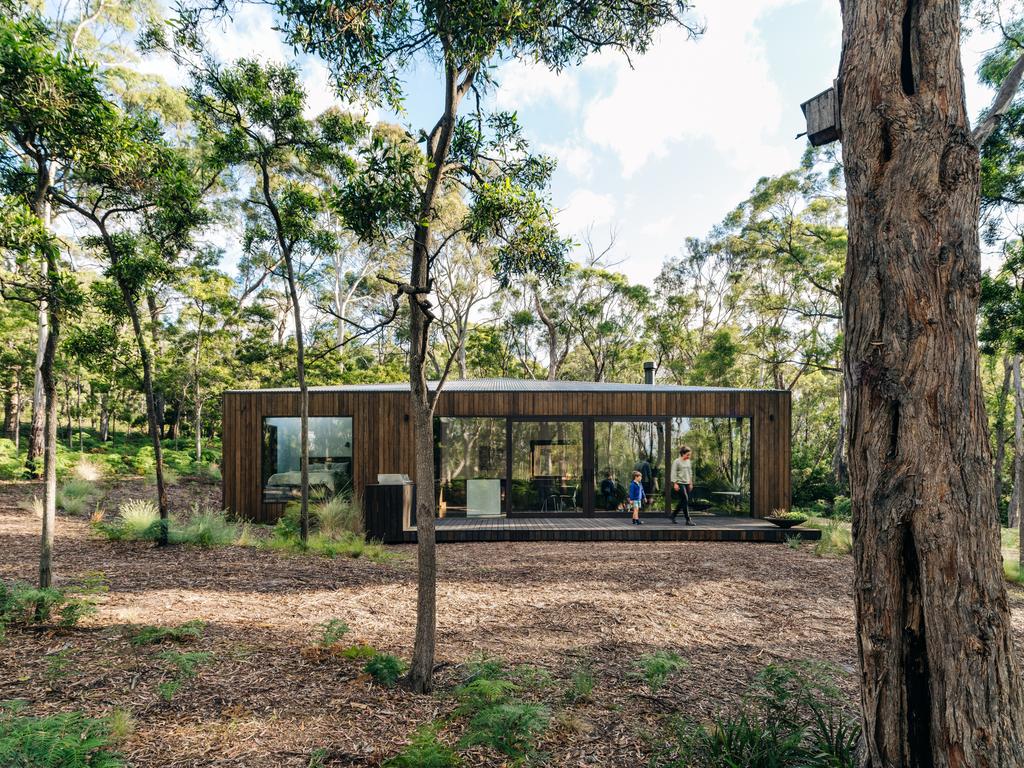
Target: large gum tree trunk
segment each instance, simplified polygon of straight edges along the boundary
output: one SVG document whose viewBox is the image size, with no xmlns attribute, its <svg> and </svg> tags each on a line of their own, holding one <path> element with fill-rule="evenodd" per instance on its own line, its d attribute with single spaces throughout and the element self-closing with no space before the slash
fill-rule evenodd
<svg viewBox="0 0 1024 768">
<path fill-rule="evenodd" d="M 843 56 L 840 74 L 844 160 L 849 208 L 849 242 L 844 288 L 845 373 L 850 379 L 850 477 L 853 505 L 855 592 L 865 750 L 862 763 L 873 768 L 987 768 L 1024 766 L 1022 695 L 1012 646 L 976 338 L 976 316 L 979 298 L 979 155 L 967 125 L 959 51 L 959 0 L 846 0 L 843 7 Z"/>
</svg>

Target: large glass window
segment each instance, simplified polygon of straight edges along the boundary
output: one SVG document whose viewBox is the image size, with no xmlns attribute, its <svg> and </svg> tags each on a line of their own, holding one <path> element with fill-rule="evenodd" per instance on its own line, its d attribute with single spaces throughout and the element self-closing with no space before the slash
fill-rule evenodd
<svg viewBox="0 0 1024 768">
<path fill-rule="evenodd" d="M 582 512 L 584 503 L 581 482 L 583 469 L 582 422 L 541 421 L 517 422 L 512 423 L 512 510 L 518 512 Z"/>
<path fill-rule="evenodd" d="M 352 417 L 310 417 L 308 438 L 309 452 L 309 482 L 311 496 L 328 497 L 352 492 Z M 301 498 L 301 420 L 297 417 L 267 417 L 263 423 L 262 456 L 262 472 L 263 502 L 268 503 L 281 503 Z"/>
<path fill-rule="evenodd" d="M 664 508 L 664 483 L 665 421 L 595 421 L 594 428 L 595 511 L 615 511 L 623 507 L 626 501 L 628 488 L 634 471 L 641 472 L 641 480 L 647 499 L 644 509 L 651 512 L 662 512 Z"/>
<path fill-rule="evenodd" d="M 436 465 L 438 482 L 438 501 L 442 516 L 459 517 L 478 517 L 499 516 L 503 514 L 506 489 L 506 420 L 502 418 L 474 418 L 442 417 L 435 420 Z"/>
<path fill-rule="evenodd" d="M 749 418 L 731 417 L 677 417 L 672 420 L 672 436 L 671 457 L 673 461 L 678 457 L 679 448 L 684 445 L 692 449 L 691 466 L 697 501 L 709 505 L 709 512 L 748 515 L 750 508 L 751 431 Z"/>
</svg>

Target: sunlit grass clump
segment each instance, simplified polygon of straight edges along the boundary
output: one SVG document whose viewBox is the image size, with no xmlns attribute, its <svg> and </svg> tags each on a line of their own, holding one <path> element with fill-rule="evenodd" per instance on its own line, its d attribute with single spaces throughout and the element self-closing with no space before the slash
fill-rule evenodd
<svg viewBox="0 0 1024 768">
<path fill-rule="evenodd" d="M 76 478 L 72 478 L 58 486 L 56 498 L 56 507 L 68 514 L 80 516 L 91 510 L 92 506 L 101 493 L 94 481 Z"/>
<path fill-rule="evenodd" d="M 272 537 L 262 542 L 262 546 L 282 551 L 317 554 L 328 557 L 366 558 L 375 562 L 382 562 L 394 556 L 379 542 L 367 541 L 362 531 L 362 520 L 358 505 L 351 500 L 333 499 L 310 504 L 310 533 L 304 546 L 300 540 L 300 507 L 298 503 L 289 504 L 284 514 L 274 527 Z"/>
</svg>

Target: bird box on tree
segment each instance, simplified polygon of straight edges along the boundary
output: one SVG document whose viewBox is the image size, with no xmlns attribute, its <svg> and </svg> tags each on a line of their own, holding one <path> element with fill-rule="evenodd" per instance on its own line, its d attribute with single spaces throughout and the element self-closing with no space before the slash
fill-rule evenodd
<svg viewBox="0 0 1024 768">
<path fill-rule="evenodd" d="M 837 89 L 833 86 L 803 103 L 801 107 L 807 121 L 807 135 L 812 146 L 820 146 L 841 139 L 839 108 Z"/>
</svg>

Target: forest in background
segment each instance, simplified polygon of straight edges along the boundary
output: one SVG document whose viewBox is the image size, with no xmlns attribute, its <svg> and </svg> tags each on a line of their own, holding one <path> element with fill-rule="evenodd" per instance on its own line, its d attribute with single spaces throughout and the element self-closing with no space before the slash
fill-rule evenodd
<svg viewBox="0 0 1024 768">
<path fill-rule="evenodd" d="M 305 97 L 295 67 L 197 58 L 193 82 L 184 92 L 140 71 L 147 51 L 170 49 L 154 5 L 126 2 L 47 19 L 14 7 L 2 23 L 1 65 L 12 88 L 17 66 L 64 79 L 64 87 L 90 93 L 89 107 L 69 108 L 43 91 L 3 114 L 4 150 L 0 162 L 4 201 L 0 371 L 4 410 L 0 470 L 8 479 L 41 472 L 42 426 L 37 369 L 42 350 L 44 261 L 25 227 L 42 162 L 50 175 L 52 208 L 46 211 L 68 302 L 54 357 L 60 452 L 100 452 L 147 434 L 144 357 L 151 358 L 153 417 L 178 469 L 210 474 L 219 459 L 220 394 L 224 389 L 296 386 L 296 318 L 302 320 L 307 385 L 407 381 L 409 310 L 395 286 L 409 280 L 408 229 L 398 219 L 361 226 L 372 205 L 408 206 L 409 185 L 385 182 L 404 169 L 415 180 L 414 132 L 335 111 L 304 119 Z M 678 254 L 666 258 L 652 287 L 630 281 L 613 231 L 591 229 L 581 241 L 557 244 L 568 258 L 554 270 L 544 260 L 511 271 L 501 265 L 510 243 L 480 219 L 480 195 L 453 184 L 444 190 L 437 234 L 427 372 L 431 378 L 503 377 L 618 382 L 641 382 L 643 360 L 655 360 L 660 384 L 788 389 L 793 393 L 793 506 L 827 505 L 848 493 L 843 452 L 846 425 L 840 358 L 841 285 L 846 251 L 845 202 L 840 157 L 809 151 L 799 169 L 764 179 L 707 235 L 682 239 Z M 1024 193 L 1019 167 L 1024 104 L 1017 103 L 983 149 L 983 227 L 993 269 L 985 277 L 982 318 L 983 372 L 995 463 L 993 474 L 1004 522 L 1016 523 L 1023 448 L 1019 367 L 1023 254 L 1014 215 Z M 488 146 L 481 156 L 514 182 L 510 198 L 489 201 L 503 216 L 528 214 L 549 230 L 556 205 L 545 189 L 556 159 L 532 154 L 514 114 L 500 114 L 455 140 Z M 240 127 L 224 117 L 231 104 L 272 113 L 253 133 L 253 153 L 238 149 Z M 1008 44 L 990 54 L 978 76 L 990 84 L 1000 82 L 1012 60 Z M 153 451 L 134 447 L 123 471 L 151 471 Z M 280 199 L 263 197 L 262 169 L 280 188 Z M 295 298 L 290 290 L 282 247 L 293 255 Z M 257 82 L 270 97 L 261 101 L 246 84 Z M 259 133 L 277 136 L 275 147 L 261 147 Z M 105 143 L 99 163 L 86 160 L 99 144 Z"/>
</svg>

